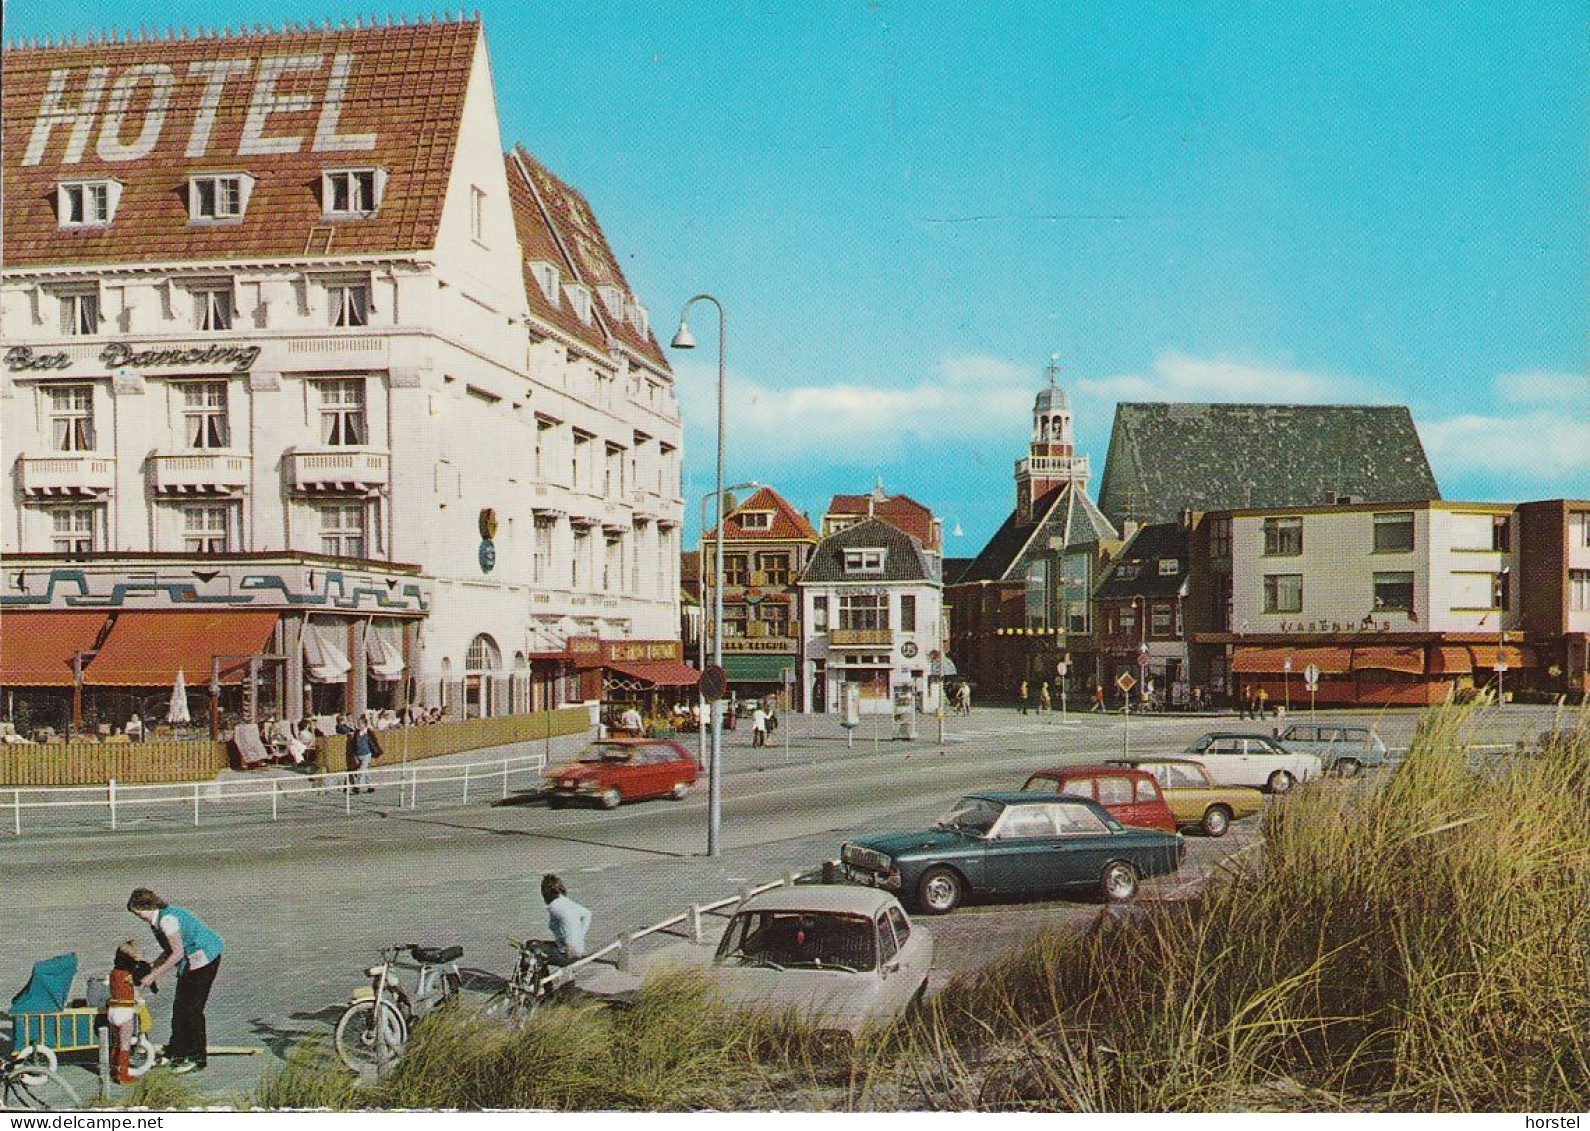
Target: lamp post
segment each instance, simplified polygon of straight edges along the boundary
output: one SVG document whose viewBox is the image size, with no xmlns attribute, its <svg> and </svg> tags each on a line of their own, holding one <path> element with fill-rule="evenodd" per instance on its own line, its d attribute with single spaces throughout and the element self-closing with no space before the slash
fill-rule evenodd
<svg viewBox="0 0 1590 1131">
<path fill-rule="evenodd" d="M 711 499 L 724 493 L 746 489 L 757 489 L 760 485 L 756 480 L 727 486 L 720 491 L 707 492 L 700 500 L 700 539 L 704 540 L 707 504 Z M 707 710 L 705 700 L 697 696 L 701 706 L 698 715 L 698 762 L 704 766 L 708 765 L 707 750 Z M 705 590 L 706 579 L 703 573 L 701 580 L 703 587 L 703 603 L 702 614 L 698 621 L 698 666 L 703 671 L 706 666 Z M 720 501 L 717 525 L 721 532 L 724 516 Z M 721 617 L 716 629 L 721 633 Z"/>
<path fill-rule="evenodd" d="M 702 293 L 689 299 L 682 310 L 680 324 L 671 344 L 674 349 L 694 349 L 696 344 L 690 332 L 687 320 L 690 310 L 697 302 L 709 301 L 717 308 L 719 322 L 715 493 L 721 498 L 723 487 L 725 416 L 725 354 L 726 318 L 723 303 L 713 295 Z M 708 765 L 709 799 L 708 856 L 716 857 L 720 852 L 722 715 L 721 700 L 712 704 L 711 749 Z M 714 665 L 722 665 L 723 521 L 716 523 L 714 575 Z"/>
</svg>

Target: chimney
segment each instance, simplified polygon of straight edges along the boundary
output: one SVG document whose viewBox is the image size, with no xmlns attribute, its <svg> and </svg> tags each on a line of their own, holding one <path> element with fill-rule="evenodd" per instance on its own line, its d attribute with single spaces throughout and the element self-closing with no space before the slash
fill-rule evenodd
<svg viewBox="0 0 1590 1131">
<path fill-rule="evenodd" d="M 1180 524 L 1183 530 L 1189 530 L 1193 527 L 1194 513 L 1191 508 L 1183 508 L 1180 514 Z"/>
<path fill-rule="evenodd" d="M 1135 519 L 1124 519 L 1120 531 L 1122 543 L 1129 542 L 1138 530 L 1140 525 Z"/>
</svg>

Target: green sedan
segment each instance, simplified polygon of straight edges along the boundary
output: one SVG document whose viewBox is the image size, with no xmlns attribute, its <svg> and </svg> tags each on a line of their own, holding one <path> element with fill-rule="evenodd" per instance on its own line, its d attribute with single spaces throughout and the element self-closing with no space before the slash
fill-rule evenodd
<svg viewBox="0 0 1590 1131">
<path fill-rule="evenodd" d="M 843 844 L 837 868 L 850 880 L 898 892 L 923 913 L 940 914 L 950 911 L 969 896 L 1018 896 L 1092 889 L 1113 903 L 1133 899 L 1140 879 L 1175 872 L 1185 856 L 1186 846 L 1181 834 L 1124 826 L 1092 799 L 1016 792 L 987 792 L 965 796 L 933 829 L 856 838 Z"/>
</svg>

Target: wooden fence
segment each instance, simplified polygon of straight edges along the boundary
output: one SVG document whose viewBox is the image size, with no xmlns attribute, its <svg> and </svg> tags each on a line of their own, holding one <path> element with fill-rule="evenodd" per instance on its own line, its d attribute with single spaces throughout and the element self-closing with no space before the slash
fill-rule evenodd
<svg viewBox="0 0 1590 1131">
<path fill-rule="evenodd" d="M 0 786 L 67 786 L 104 784 L 113 779 L 122 784 L 210 780 L 229 764 L 229 742 L 159 740 L 144 742 L 82 742 L 0 745 Z M 590 729 L 590 711 L 579 705 L 545 712 L 385 730 L 378 735 L 386 756 L 378 763 L 383 767 L 476 750 L 551 739 L 584 732 Z M 322 738 L 322 763 L 332 771 L 343 769 L 346 758 L 346 737 Z"/>
</svg>

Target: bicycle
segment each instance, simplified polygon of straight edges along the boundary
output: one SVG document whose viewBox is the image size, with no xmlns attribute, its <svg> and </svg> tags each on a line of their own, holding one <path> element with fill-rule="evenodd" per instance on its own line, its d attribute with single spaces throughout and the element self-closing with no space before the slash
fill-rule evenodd
<svg viewBox="0 0 1590 1131">
<path fill-rule="evenodd" d="M 56 1070 L 54 1058 L 46 1047 L 34 1046 L 8 1055 L 0 1066 L 0 1107 L 10 1110 L 30 1110 L 43 1111 L 79 1108 L 83 1106 L 78 1093 Z"/>
<path fill-rule="evenodd" d="M 518 961 L 502 989 L 493 994 L 483 1009 L 487 1017 L 514 1025 L 529 1019 L 538 1009 L 558 991 L 558 978 L 562 973 L 562 964 L 552 961 L 563 956 L 557 943 L 543 940 L 517 941 L 509 938 L 508 943 L 518 952 Z"/>
<path fill-rule="evenodd" d="M 382 962 L 365 970 L 371 984 L 355 989 L 335 1028 L 334 1043 L 338 1057 L 347 1068 L 360 1073 L 372 1071 L 378 1074 L 400 1056 L 414 1025 L 437 1007 L 457 997 L 462 987 L 462 978 L 455 961 L 464 954 L 462 946 L 434 948 L 408 943 L 381 949 Z M 402 986 L 394 969 L 398 956 L 407 952 L 417 965 L 417 977 L 412 994 Z"/>
</svg>

